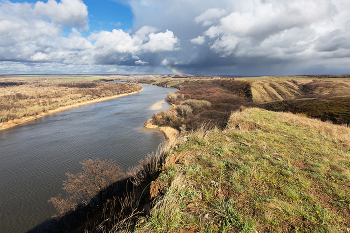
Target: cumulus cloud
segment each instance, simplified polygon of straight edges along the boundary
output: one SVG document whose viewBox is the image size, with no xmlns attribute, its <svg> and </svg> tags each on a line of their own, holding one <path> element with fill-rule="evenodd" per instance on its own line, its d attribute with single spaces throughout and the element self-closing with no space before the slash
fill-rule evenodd
<svg viewBox="0 0 350 233">
<path fill-rule="evenodd" d="M 335 6 L 328 0 L 320 0 L 316 2 L 309 0 L 302 1 L 296 0 L 291 0 L 289 1 L 271 1 L 267 2 L 253 1 L 246 1 L 249 2 L 254 2 L 254 6 L 250 12 L 234 12 L 227 16 L 222 18 L 219 26 L 221 33 L 230 33 L 242 37 L 250 37 L 258 40 L 262 40 L 273 34 L 277 33 L 297 27 L 303 27 L 320 21 L 324 19 L 328 19 L 333 16 L 336 12 Z"/>
<path fill-rule="evenodd" d="M 2 69 L 11 62 L 16 69 L 26 71 L 34 70 L 42 64 L 45 69 L 55 71 L 55 67 L 66 66 L 69 70 L 88 72 L 94 69 L 109 72 L 127 72 L 133 70 L 140 73 L 158 71 L 156 66 L 169 64 L 175 66 L 184 72 L 222 74 L 253 75 L 266 74 L 283 74 L 310 72 L 316 70 L 320 73 L 322 69 L 344 70 L 348 67 L 350 56 L 350 1 L 344 0 L 219 0 L 169 0 L 165 1 L 153 0 L 115 0 L 131 6 L 134 16 L 132 29 L 125 31 L 121 29 L 82 32 L 89 29 L 88 9 L 82 0 L 57 0 L 39 1 L 33 4 L 27 3 L 15 3 L 5 0 L 0 0 L 0 68 Z M 21 66 L 17 63 L 26 64 Z"/>
<path fill-rule="evenodd" d="M 191 39 L 191 43 L 194 44 L 201 45 L 205 43 L 205 37 L 203 36 L 199 36 L 196 38 Z"/>
<path fill-rule="evenodd" d="M 76 26 L 80 28 L 87 26 L 87 9 L 82 1 L 74 0 L 70 1 L 63 1 L 59 3 L 52 1 L 48 1 L 47 3 L 39 2 L 35 4 L 23 3 L 12 3 L 8 1 L 0 1 L 0 60 L 14 61 L 27 62 L 25 61 L 44 62 L 61 62 L 68 59 L 67 53 L 70 54 L 75 50 L 84 49 L 89 48 L 89 43 L 86 39 L 82 38 L 79 32 L 73 28 L 72 33 L 67 39 L 60 36 L 64 25 Z"/>
<path fill-rule="evenodd" d="M 151 53 L 157 53 L 167 51 L 172 51 L 176 49 L 176 46 L 179 42 L 172 32 L 170 31 L 154 33 L 157 29 L 149 26 L 145 26 L 133 34 L 133 35 L 120 29 L 118 30 L 114 29 L 112 32 L 106 31 L 101 31 L 98 33 L 94 33 L 87 38 L 91 41 L 95 41 L 94 46 L 94 56 L 98 63 L 117 63 L 128 59 L 137 58 L 139 54 L 150 52 Z"/>
<path fill-rule="evenodd" d="M 78 65 L 83 64 L 87 64 L 91 65 L 96 64 L 100 65 L 107 64 L 119 64 L 123 62 L 136 65 L 144 65 L 149 64 L 138 57 L 143 54 L 154 53 L 171 52 L 179 47 L 179 41 L 171 30 L 167 30 L 161 31 L 154 27 L 149 26 L 145 26 L 141 28 L 134 33 L 115 29 L 111 31 L 105 31 L 103 30 L 92 33 L 88 36 L 84 38 L 79 30 L 88 29 L 88 15 L 87 6 L 80 0 L 63 0 L 59 2 L 50 0 L 46 3 L 39 1 L 35 4 L 23 3 L 12 3 L 8 1 L 0 1 L 0 61 L 29 62 L 47 62 Z M 71 33 L 67 36 L 63 36 L 62 30 L 67 26 L 72 26 Z"/>
<path fill-rule="evenodd" d="M 147 36 L 149 36 L 149 41 L 145 44 L 141 48 L 146 51 L 154 52 L 171 51 L 176 50 L 176 45 L 180 43 L 179 42 L 178 38 L 175 37 L 173 32 L 168 30 L 165 31 L 167 32 L 161 33 L 151 33 Z"/>
<path fill-rule="evenodd" d="M 165 66 L 169 64 L 170 62 L 166 59 L 165 59 L 161 62 L 162 63 L 160 64 Z"/>
<path fill-rule="evenodd" d="M 330 0 L 321 0 L 316 2 L 311 0 L 299 1 L 300 0 L 282 1 L 266 1 L 248 0 L 246 1 L 241 1 L 241 5 L 234 7 L 233 12 L 220 18 L 220 21 L 204 31 L 203 35 L 207 37 L 211 42 L 209 44 L 210 50 L 222 57 L 235 57 L 241 61 L 245 61 L 240 58 L 257 58 L 270 60 L 272 64 L 276 63 L 293 62 L 297 60 L 309 59 L 313 56 L 324 56 L 316 52 L 330 52 L 342 49 L 349 49 L 349 42 L 350 36 L 344 28 L 346 25 L 343 15 L 344 8 L 340 7 L 344 1 Z M 327 56 L 336 56 L 335 54 L 331 55 Z M 199 16 L 205 15 L 204 13 Z"/>
<path fill-rule="evenodd" d="M 71 26 L 76 26 L 82 29 L 88 29 L 88 19 L 87 21 L 88 13 L 87 7 L 82 0 L 62 0 L 58 3 L 54 0 L 48 0 L 47 3 L 41 2 L 43 1 L 38 1 L 35 5 L 33 10 L 33 14 L 41 18 L 49 19 L 57 23 L 66 25 Z"/>
<path fill-rule="evenodd" d="M 88 50 L 93 48 L 92 42 L 86 39 L 87 38 L 82 37 L 81 33 L 76 29 L 74 28 L 72 28 L 71 33 L 70 33 L 68 38 L 64 37 L 61 38 L 61 42 L 60 44 L 61 48 L 72 51 L 77 51 Z"/>
<path fill-rule="evenodd" d="M 196 17 L 194 21 L 197 23 L 202 23 L 203 26 L 208 26 L 213 24 L 213 21 L 221 17 L 226 14 L 226 10 L 222 9 L 214 8 L 210 9 L 209 9 L 200 15 Z"/>
</svg>

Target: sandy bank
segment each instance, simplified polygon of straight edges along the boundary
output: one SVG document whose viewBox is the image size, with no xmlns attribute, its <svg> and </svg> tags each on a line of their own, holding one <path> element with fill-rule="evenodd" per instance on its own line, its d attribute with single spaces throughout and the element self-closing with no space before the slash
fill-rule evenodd
<svg viewBox="0 0 350 233">
<path fill-rule="evenodd" d="M 153 110 L 158 110 L 162 108 L 162 104 L 166 102 L 165 101 L 166 100 L 161 101 L 155 104 L 150 108 Z"/>
<path fill-rule="evenodd" d="M 52 110 L 50 110 L 44 113 L 34 116 L 24 117 L 6 122 L 0 123 L 0 130 L 8 129 L 9 128 L 22 124 L 41 118 L 51 114 L 54 114 L 63 111 L 82 106 L 86 105 L 100 102 L 113 99 L 130 95 L 135 94 L 140 92 L 144 89 L 142 88 L 141 90 L 129 93 L 119 95 L 111 96 L 84 102 L 79 103 L 62 107 Z"/>
<path fill-rule="evenodd" d="M 162 132 L 165 137 L 168 141 L 172 141 L 176 139 L 179 134 L 179 131 L 171 127 L 159 127 L 156 125 L 152 124 L 151 120 L 149 120 L 144 124 L 144 128 L 140 129 L 143 131 L 146 132 Z"/>
</svg>

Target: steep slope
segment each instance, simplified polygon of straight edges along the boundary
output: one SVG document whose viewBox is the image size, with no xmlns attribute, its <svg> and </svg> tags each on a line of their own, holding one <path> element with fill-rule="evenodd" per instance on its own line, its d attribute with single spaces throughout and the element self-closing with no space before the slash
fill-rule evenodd
<svg viewBox="0 0 350 233">
<path fill-rule="evenodd" d="M 151 184 L 151 195 L 158 196 L 149 217 L 139 218 L 136 231 L 141 232 L 295 232 L 345 232 L 350 230 L 350 149 L 349 128 L 287 113 L 278 113 L 254 108 L 232 114 L 227 127 L 224 131 L 216 129 L 207 131 L 203 129 L 184 139 L 168 152 L 166 163 L 158 179 Z"/>
<path fill-rule="evenodd" d="M 279 81 L 273 80 L 268 80 L 266 81 L 257 81 L 253 82 L 251 86 L 253 98 L 253 102 L 258 103 L 275 101 L 278 100 L 293 99 L 297 97 L 300 97 L 302 94 L 299 89 L 299 85 L 289 80 L 283 80 Z"/>
<path fill-rule="evenodd" d="M 319 98 L 350 95 L 350 80 L 342 79 L 317 79 L 295 78 L 297 79 L 289 78 L 270 78 L 272 79 L 258 80 L 251 81 L 251 86 L 253 98 L 253 102 L 258 103 L 262 103 L 285 100 L 308 98 Z"/>
</svg>

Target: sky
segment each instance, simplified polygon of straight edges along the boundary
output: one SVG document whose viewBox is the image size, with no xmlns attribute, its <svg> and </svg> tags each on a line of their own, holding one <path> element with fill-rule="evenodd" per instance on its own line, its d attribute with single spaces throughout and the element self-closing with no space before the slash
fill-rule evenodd
<svg viewBox="0 0 350 233">
<path fill-rule="evenodd" d="M 170 73 L 204 75 L 259 76 L 268 75 L 333 74 L 350 74 L 350 0 L 157 0 L 47 0 L 42 1 L 0 0 L 0 73 L 27 74 L 166 74 Z"/>
</svg>

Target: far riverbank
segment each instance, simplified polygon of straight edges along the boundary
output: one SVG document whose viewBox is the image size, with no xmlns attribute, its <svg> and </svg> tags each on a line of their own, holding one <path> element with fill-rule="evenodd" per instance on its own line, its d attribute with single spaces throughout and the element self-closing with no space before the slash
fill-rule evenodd
<svg viewBox="0 0 350 233">
<path fill-rule="evenodd" d="M 138 93 L 144 90 L 143 89 L 142 87 L 140 90 L 133 92 L 117 95 L 101 98 L 83 102 L 71 105 L 60 107 L 56 109 L 50 110 L 46 112 L 40 113 L 39 115 L 33 116 L 23 117 L 19 119 L 11 120 L 7 122 L 4 122 L 0 123 L 0 131 L 3 130 L 7 129 L 26 123 L 49 115 L 68 110 L 74 108 L 87 105 L 96 103 L 109 100 L 118 98 Z"/>
</svg>

